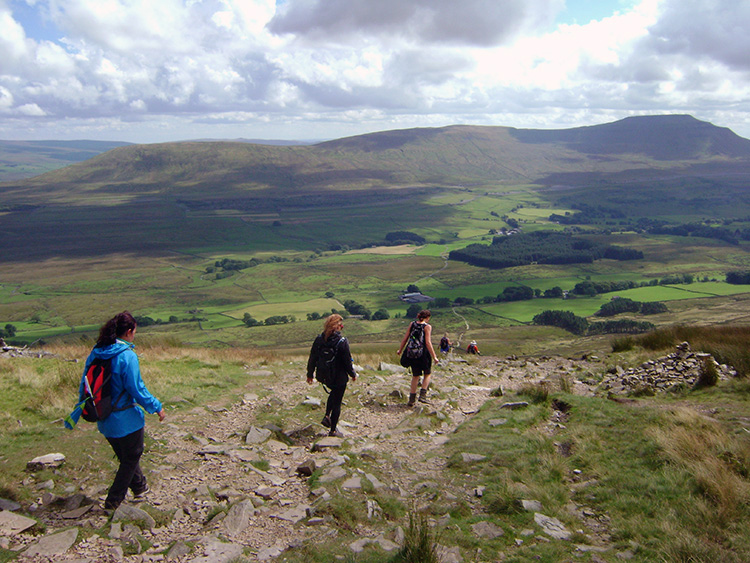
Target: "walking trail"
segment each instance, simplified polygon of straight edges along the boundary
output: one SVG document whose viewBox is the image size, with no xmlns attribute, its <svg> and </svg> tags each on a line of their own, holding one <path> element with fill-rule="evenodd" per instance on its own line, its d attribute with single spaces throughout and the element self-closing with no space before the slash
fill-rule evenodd
<svg viewBox="0 0 750 563">
<path fill-rule="evenodd" d="M 71 502 L 82 494 L 43 499 L 34 516 L 45 521 L 47 535 L 77 525 L 79 533 L 75 544 L 56 555 L 24 556 L 23 561 L 131 562 L 168 561 L 200 563 L 234 561 L 242 552 L 246 561 L 274 560 L 288 549 L 337 536 L 348 524 L 330 521 L 326 507 L 332 495 L 341 495 L 355 502 L 366 502 L 371 517 L 351 529 L 360 544 L 341 544 L 341 557 L 373 542 L 390 551 L 397 547 L 404 523 L 388 522 L 378 515 L 382 508 L 362 495 L 362 490 L 383 490 L 414 509 L 429 503 L 424 492 L 438 486 L 472 499 L 475 495 L 443 470 L 448 460 L 443 446 L 458 426 L 477 413 L 494 388 L 508 389 L 589 369 L 585 362 L 556 358 L 529 360 L 454 357 L 435 368 L 429 404 L 410 408 L 405 405 L 410 375 L 396 372 L 397 366 L 360 366 L 360 378 L 348 386 L 339 428 L 344 438 L 328 439 L 320 421 L 326 396 L 319 385 L 307 386 L 302 362 L 246 367 L 247 385 L 227 402 L 173 410 L 162 425 L 149 418 L 147 424 L 148 447 L 142 462 L 151 487 L 146 502 L 137 505 L 128 499 L 124 505 L 153 509 L 165 517 L 140 529 L 94 509 L 85 510 L 86 500 L 80 501 L 79 516 L 71 518 Z M 75 481 L 86 499 L 102 499 L 113 474 L 80 474 L 62 467 L 59 471 Z M 21 551 L 39 539 L 24 534 L 14 537 L 9 547 Z M 443 562 L 462 561 L 457 551 L 443 555 Z M 591 393 L 587 386 L 576 383 L 575 393 Z M 101 455 L 108 455 L 106 443 L 100 443 Z M 96 435 L 93 424 L 81 430 Z M 182 399 L 165 397 L 167 406 Z M 311 481 L 308 476 L 314 469 L 316 477 Z M 30 477 L 28 486 L 37 486 Z"/>
</svg>

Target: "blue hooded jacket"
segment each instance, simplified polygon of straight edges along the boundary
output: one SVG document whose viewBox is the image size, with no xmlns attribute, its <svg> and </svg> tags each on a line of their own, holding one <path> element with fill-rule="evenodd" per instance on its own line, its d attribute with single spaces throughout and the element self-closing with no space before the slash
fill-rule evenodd
<svg viewBox="0 0 750 563">
<path fill-rule="evenodd" d="M 96 358 L 111 359 L 112 378 L 111 383 L 111 390 L 114 408 L 131 407 L 112 412 L 106 419 L 97 422 L 98 429 L 106 438 L 120 438 L 132 433 L 144 427 L 145 421 L 144 413 L 137 405 L 141 405 L 150 415 L 162 411 L 162 403 L 150 393 L 143 382 L 140 371 L 138 357 L 134 351 L 134 344 L 118 339 L 115 344 L 102 347 L 94 347 L 87 359 L 84 370 L 84 376 L 91 362 Z M 83 377 L 79 389 L 79 396 L 83 396 L 84 388 Z"/>
</svg>

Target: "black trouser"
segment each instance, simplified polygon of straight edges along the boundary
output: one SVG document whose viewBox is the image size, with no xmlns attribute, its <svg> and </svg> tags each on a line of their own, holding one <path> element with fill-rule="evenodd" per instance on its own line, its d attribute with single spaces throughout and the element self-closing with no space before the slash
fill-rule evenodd
<svg viewBox="0 0 750 563">
<path fill-rule="evenodd" d="M 337 385 L 332 387 L 327 400 L 326 413 L 330 418 L 331 424 L 330 430 L 332 432 L 336 430 L 341 411 L 341 407 L 347 384 L 347 380 L 346 379 L 342 385 Z"/>
<path fill-rule="evenodd" d="M 144 427 L 137 431 L 120 438 L 107 438 L 120 464 L 105 501 L 105 508 L 115 508 L 121 504 L 125 497 L 129 488 L 135 493 L 141 492 L 146 489 L 147 483 L 139 464 L 140 459 L 144 450 Z"/>
</svg>

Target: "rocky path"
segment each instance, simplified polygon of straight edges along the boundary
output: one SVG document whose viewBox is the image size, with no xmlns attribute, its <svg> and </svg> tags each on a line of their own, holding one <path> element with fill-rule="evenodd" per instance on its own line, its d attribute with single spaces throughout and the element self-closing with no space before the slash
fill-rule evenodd
<svg viewBox="0 0 750 563">
<path fill-rule="evenodd" d="M 404 398 L 410 378 L 395 366 L 365 366 L 359 379 L 348 387 L 339 428 L 344 438 L 328 438 L 320 423 L 325 396 L 320 386 L 305 384 L 301 363 L 247 368 L 249 382 L 229 407 L 208 406 L 176 411 L 161 425 L 149 420 L 146 433 L 154 440 L 143 459 L 152 490 L 142 505 L 129 500 L 111 517 L 87 503 L 102 497 L 112 475 L 82 476 L 78 490 L 66 495 L 45 493 L 32 515 L 46 523 L 46 538 L 62 530 L 79 530 L 70 546 L 67 539 L 52 553 L 37 549 L 39 537 L 20 533 L 8 537 L 7 548 L 22 552 L 21 561 L 132 562 L 167 561 L 210 563 L 232 562 L 242 554 L 247 561 L 275 560 L 288 548 L 339 534 L 326 515 L 331 493 L 355 497 L 363 487 L 382 490 L 408 504 L 416 501 L 415 492 L 444 479 L 441 470 L 448 460 L 442 448 L 452 430 L 475 414 L 498 386 L 505 389 L 586 369 L 582 363 L 555 357 L 532 361 L 482 357 L 467 363 L 461 359 L 445 362 L 435 370 L 431 404 L 407 409 Z M 372 524 L 357 524 L 354 530 L 361 543 L 344 548 L 355 551 L 371 541 L 390 551 L 398 546 L 398 531 L 385 529 L 376 512 L 383 509 L 368 500 L 367 509 L 373 513 Z M 283 421 L 283 429 L 267 424 L 268 419 Z M 588 387 L 577 382 L 577 392 L 590 393 Z M 162 515 L 153 522 L 147 512 Z M 312 490 L 308 476 L 314 471 Z M 31 477 L 28 486 L 37 486 Z"/>
</svg>

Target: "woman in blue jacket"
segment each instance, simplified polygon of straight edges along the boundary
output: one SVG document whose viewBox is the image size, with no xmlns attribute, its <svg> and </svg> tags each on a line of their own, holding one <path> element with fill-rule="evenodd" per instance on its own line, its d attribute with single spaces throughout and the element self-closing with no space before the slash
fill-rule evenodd
<svg viewBox="0 0 750 563">
<path fill-rule="evenodd" d="M 139 405 L 148 413 L 158 414 L 160 421 L 164 421 L 165 415 L 161 402 L 148 391 L 141 377 L 138 358 L 134 350 L 133 342 L 137 326 L 136 321 L 130 313 L 126 311 L 116 315 L 101 327 L 97 342 L 86 361 L 84 377 L 90 363 L 95 359 L 110 359 L 112 372 L 111 389 L 114 411 L 105 419 L 97 422 L 98 428 L 110 444 L 119 462 L 119 467 L 104 504 L 105 510 L 115 510 L 122 502 L 130 488 L 137 500 L 149 490 L 146 479 L 141 470 L 139 462 L 144 449 L 144 432 L 145 416 Z M 82 396 L 84 385 L 82 380 L 80 393 Z"/>
</svg>

